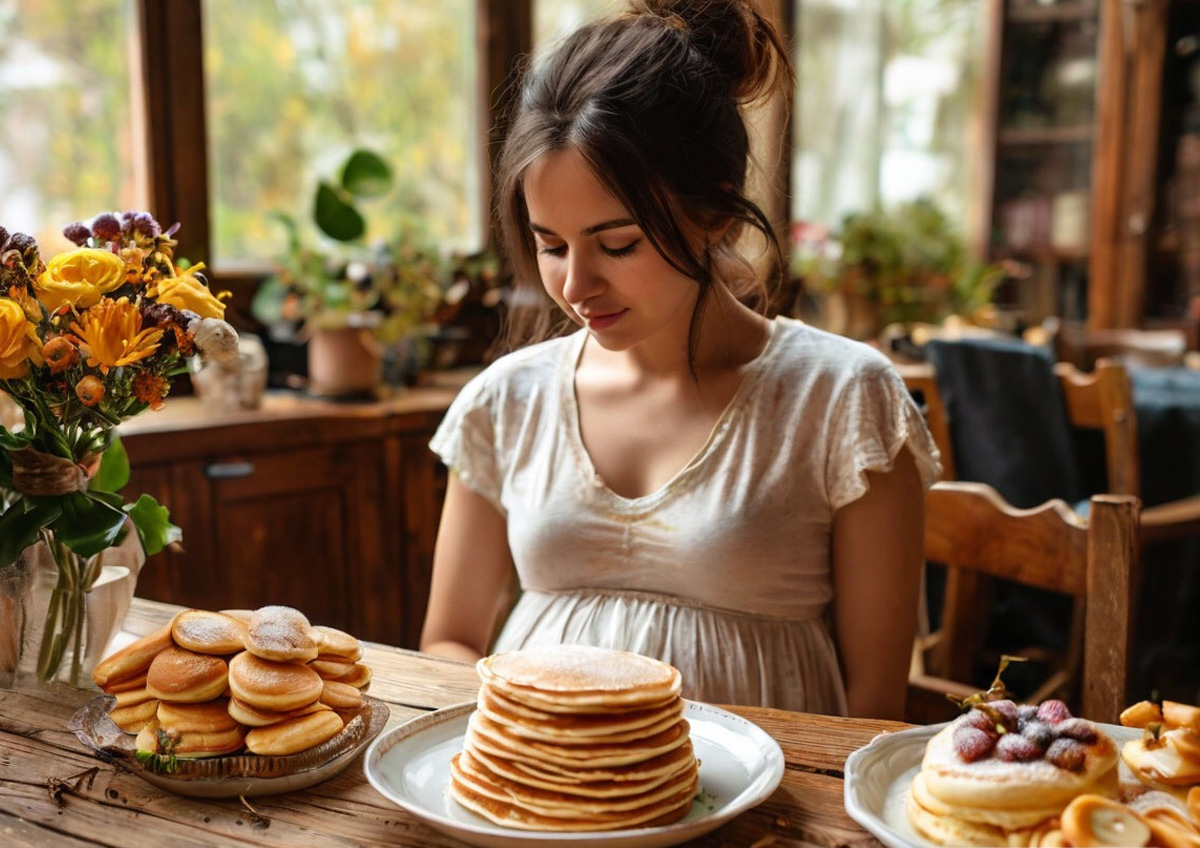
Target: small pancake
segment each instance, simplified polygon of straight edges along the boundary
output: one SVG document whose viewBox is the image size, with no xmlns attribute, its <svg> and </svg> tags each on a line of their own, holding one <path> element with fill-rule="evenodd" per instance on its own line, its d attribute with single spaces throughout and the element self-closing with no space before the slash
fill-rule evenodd
<svg viewBox="0 0 1200 848">
<path fill-rule="evenodd" d="M 322 625 L 312 627 L 312 636 L 316 644 L 318 652 L 318 659 L 336 661 L 357 662 L 362 658 L 363 650 L 361 642 L 354 636 L 338 629 Z"/>
<path fill-rule="evenodd" d="M 154 659 L 147 674 L 146 690 L 161 700 L 178 703 L 195 703 L 210 700 L 219 696 L 224 692 L 228 683 L 228 665 L 224 659 L 216 656 L 196 653 L 177 647 L 170 647 L 159 653 Z"/>
<path fill-rule="evenodd" d="M 175 617 L 171 629 L 172 639 L 181 647 L 200 653 L 222 655 L 233 654 L 244 650 L 247 631 L 246 624 L 232 617 L 216 612 L 192 609 L 182 612 Z"/>
<path fill-rule="evenodd" d="M 372 670 L 368 665 L 361 663 L 356 663 L 353 670 L 350 674 L 340 677 L 334 679 L 338 682 L 352 686 L 360 690 L 364 691 L 368 688 L 373 676 Z"/>
<path fill-rule="evenodd" d="M 221 733 L 238 727 L 238 721 L 228 713 L 228 699 L 218 698 L 207 702 L 190 704 L 174 704 L 162 702 L 158 705 L 156 716 L 160 728 L 171 735 L 186 732 Z"/>
<path fill-rule="evenodd" d="M 318 700 L 323 689 L 323 682 L 316 672 L 304 665 L 262 659 L 248 650 L 234 656 L 229 662 L 229 685 L 234 697 L 251 707 L 274 712 L 286 712 L 301 708 Z"/>
<path fill-rule="evenodd" d="M 249 621 L 245 642 L 246 650 L 258 657 L 272 661 L 305 663 L 316 658 L 319 653 L 311 632 L 311 625 L 306 617 L 296 609 L 287 606 L 273 605 L 257 609 Z"/>
<path fill-rule="evenodd" d="M 363 696 L 361 690 L 347 684 L 335 681 L 325 680 L 319 701 L 338 711 L 348 711 L 361 709 L 363 702 Z"/>
<path fill-rule="evenodd" d="M 98 664 L 92 674 L 93 680 L 103 691 L 111 692 L 114 685 L 145 675 L 155 657 L 161 652 L 174 644 L 171 635 L 170 624 L 132 643 L 108 656 Z"/>
<path fill-rule="evenodd" d="M 355 662 L 339 660 L 328 660 L 319 658 L 309 662 L 308 666 L 318 673 L 323 679 L 334 680 L 349 677 L 356 674 L 358 670 Z"/>
<path fill-rule="evenodd" d="M 277 712 L 259 709 L 246 704 L 236 698 L 230 698 L 228 704 L 228 714 L 238 722 L 251 728 L 268 726 L 314 712 L 328 710 L 330 706 L 316 702 L 288 712 Z"/>
<path fill-rule="evenodd" d="M 276 756 L 294 754 L 322 744 L 337 735 L 344 727 L 344 721 L 333 711 L 325 710 L 286 720 L 278 724 L 252 729 L 246 736 L 246 747 L 254 754 Z"/>
<path fill-rule="evenodd" d="M 150 699 L 130 706 L 112 708 L 109 714 L 112 721 L 126 733 L 138 733 L 150 721 L 154 719 L 160 702 L 154 699 Z"/>
</svg>

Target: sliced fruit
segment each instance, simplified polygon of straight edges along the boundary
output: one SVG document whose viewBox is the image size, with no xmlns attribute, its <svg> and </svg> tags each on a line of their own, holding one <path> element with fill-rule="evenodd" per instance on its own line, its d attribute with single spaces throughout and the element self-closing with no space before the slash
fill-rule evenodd
<svg viewBox="0 0 1200 848">
<path fill-rule="evenodd" d="M 1164 721 L 1162 709 L 1156 704 L 1150 701 L 1141 701 L 1126 708 L 1119 716 L 1119 720 L 1122 725 L 1129 727 L 1142 728 L 1151 723 Z"/>
<path fill-rule="evenodd" d="M 1184 727 L 1200 732 L 1200 707 L 1173 701 L 1164 701 L 1162 707 L 1163 719 L 1169 727 Z"/>
</svg>

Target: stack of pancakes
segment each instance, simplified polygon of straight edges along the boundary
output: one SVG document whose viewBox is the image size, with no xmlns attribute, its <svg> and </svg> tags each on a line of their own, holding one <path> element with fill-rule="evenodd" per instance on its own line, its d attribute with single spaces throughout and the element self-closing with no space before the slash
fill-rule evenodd
<svg viewBox="0 0 1200 848">
<path fill-rule="evenodd" d="M 587 646 L 569 645 L 494 654 L 476 664 L 482 682 L 476 710 L 471 717 L 463 748 L 451 761 L 451 795 L 463 806 L 499 824 L 529 831 L 597 831 L 668 824 L 686 815 L 698 790 L 698 768 L 683 711 L 680 674 L 673 666 L 636 654 Z"/>
<path fill-rule="evenodd" d="M 1143 738 L 1126 742 L 1122 747 L 1121 756 L 1134 774 L 1149 787 L 1170 793 L 1181 800 L 1187 800 L 1193 787 L 1200 787 L 1200 707 L 1171 701 L 1163 701 L 1161 705 L 1144 700 L 1129 707 L 1120 716 L 1121 725 L 1147 730 Z M 1200 788 L 1196 800 L 1200 806 Z"/>
<path fill-rule="evenodd" d="M 109 715 L 124 732 L 137 735 L 138 750 L 187 758 L 219 756 L 243 751 L 264 755 L 287 755 L 306 750 L 332 739 L 362 707 L 362 691 L 370 682 L 370 668 L 361 662 L 362 645 L 355 637 L 333 628 L 312 626 L 304 615 L 291 607 L 270 606 L 254 611 L 216 612 L 192 609 L 177 614 L 168 626 L 119 650 L 99 663 L 92 676 L 98 687 L 117 698 Z"/>
<path fill-rule="evenodd" d="M 985 722 L 975 708 L 940 730 L 928 743 L 919 770 L 904 801 L 908 821 L 920 835 L 938 845 L 977 846 L 1049 844 L 1041 840 L 1059 827 L 1059 818 L 1066 807 L 1081 794 L 1115 799 L 1118 789 L 1118 757 L 1115 742 L 1091 722 L 1071 717 L 1065 710 L 1037 713 L 1034 707 L 1017 707 L 1008 700 L 996 710 L 989 705 Z M 962 740 L 988 723 L 993 746 L 973 749 Z M 1070 756 L 1057 756 L 1064 747 Z M 1005 735 L 1015 737 L 1001 743 Z"/>
</svg>

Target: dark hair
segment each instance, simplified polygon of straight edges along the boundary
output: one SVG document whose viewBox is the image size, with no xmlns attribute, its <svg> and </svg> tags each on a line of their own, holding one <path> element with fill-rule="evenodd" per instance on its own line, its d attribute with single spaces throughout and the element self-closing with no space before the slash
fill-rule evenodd
<svg viewBox="0 0 1200 848">
<path fill-rule="evenodd" d="M 737 295 L 765 310 L 767 288 L 734 247 L 746 225 L 760 232 L 775 253 L 776 273 L 783 273 L 782 253 L 770 220 L 744 193 L 751 147 L 741 107 L 791 89 L 791 66 L 786 48 L 774 25 L 747 0 L 644 0 L 623 14 L 581 26 L 546 57 L 529 65 L 510 121 L 497 172 L 497 209 L 504 244 L 516 278 L 504 341 L 508 348 L 557 335 L 573 324 L 552 308 L 540 284 L 523 183 L 527 167 L 546 153 L 567 148 L 579 152 L 599 179 L 627 208 L 656 250 L 680 273 L 696 281 L 700 289 L 690 326 L 689 363 L 692 357 L 699 320 L 714 281 L 721 278 Z M 722 240 L 699 252 L 685 233 L 730 222 Z"/>
</svg>

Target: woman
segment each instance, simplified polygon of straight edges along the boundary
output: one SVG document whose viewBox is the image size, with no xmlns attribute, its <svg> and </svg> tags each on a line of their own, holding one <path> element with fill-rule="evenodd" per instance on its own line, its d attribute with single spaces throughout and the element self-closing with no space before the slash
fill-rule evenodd
<svg viewBox="0 0 1200 848">
<path fill-rule="evenodd" d="M 937 473 L 936 450 L 898 375 L 878 351 L 785 318 L 770 320 L 745 304 L 766 302 L 765 284 L 738 251 L 744 233 L 757 233 L 781 257 L 769 220 L 745 193 L 750 144 L 740 106 L 791 90 L 787 52 L 773 26 L 745 0 L 646 2 L 621 16 L 584 26 L 528 72 L 500 161 L 497 185 L 504 239 L 519 282 L 510 334 L 523 347 L 495 362 L 460 393 L 431 444 L 452 472 L 440 526 L 422 650 L 462 659 L 543 643 L 583 642 L 651 654 L 679 667 L 688 698 L 831 713 L 900 718 L 914 627 L 922 556 L 923 488 Z M 514 566 L 521 594 L 510 613 L 503 607 Z"/>
</svg>

